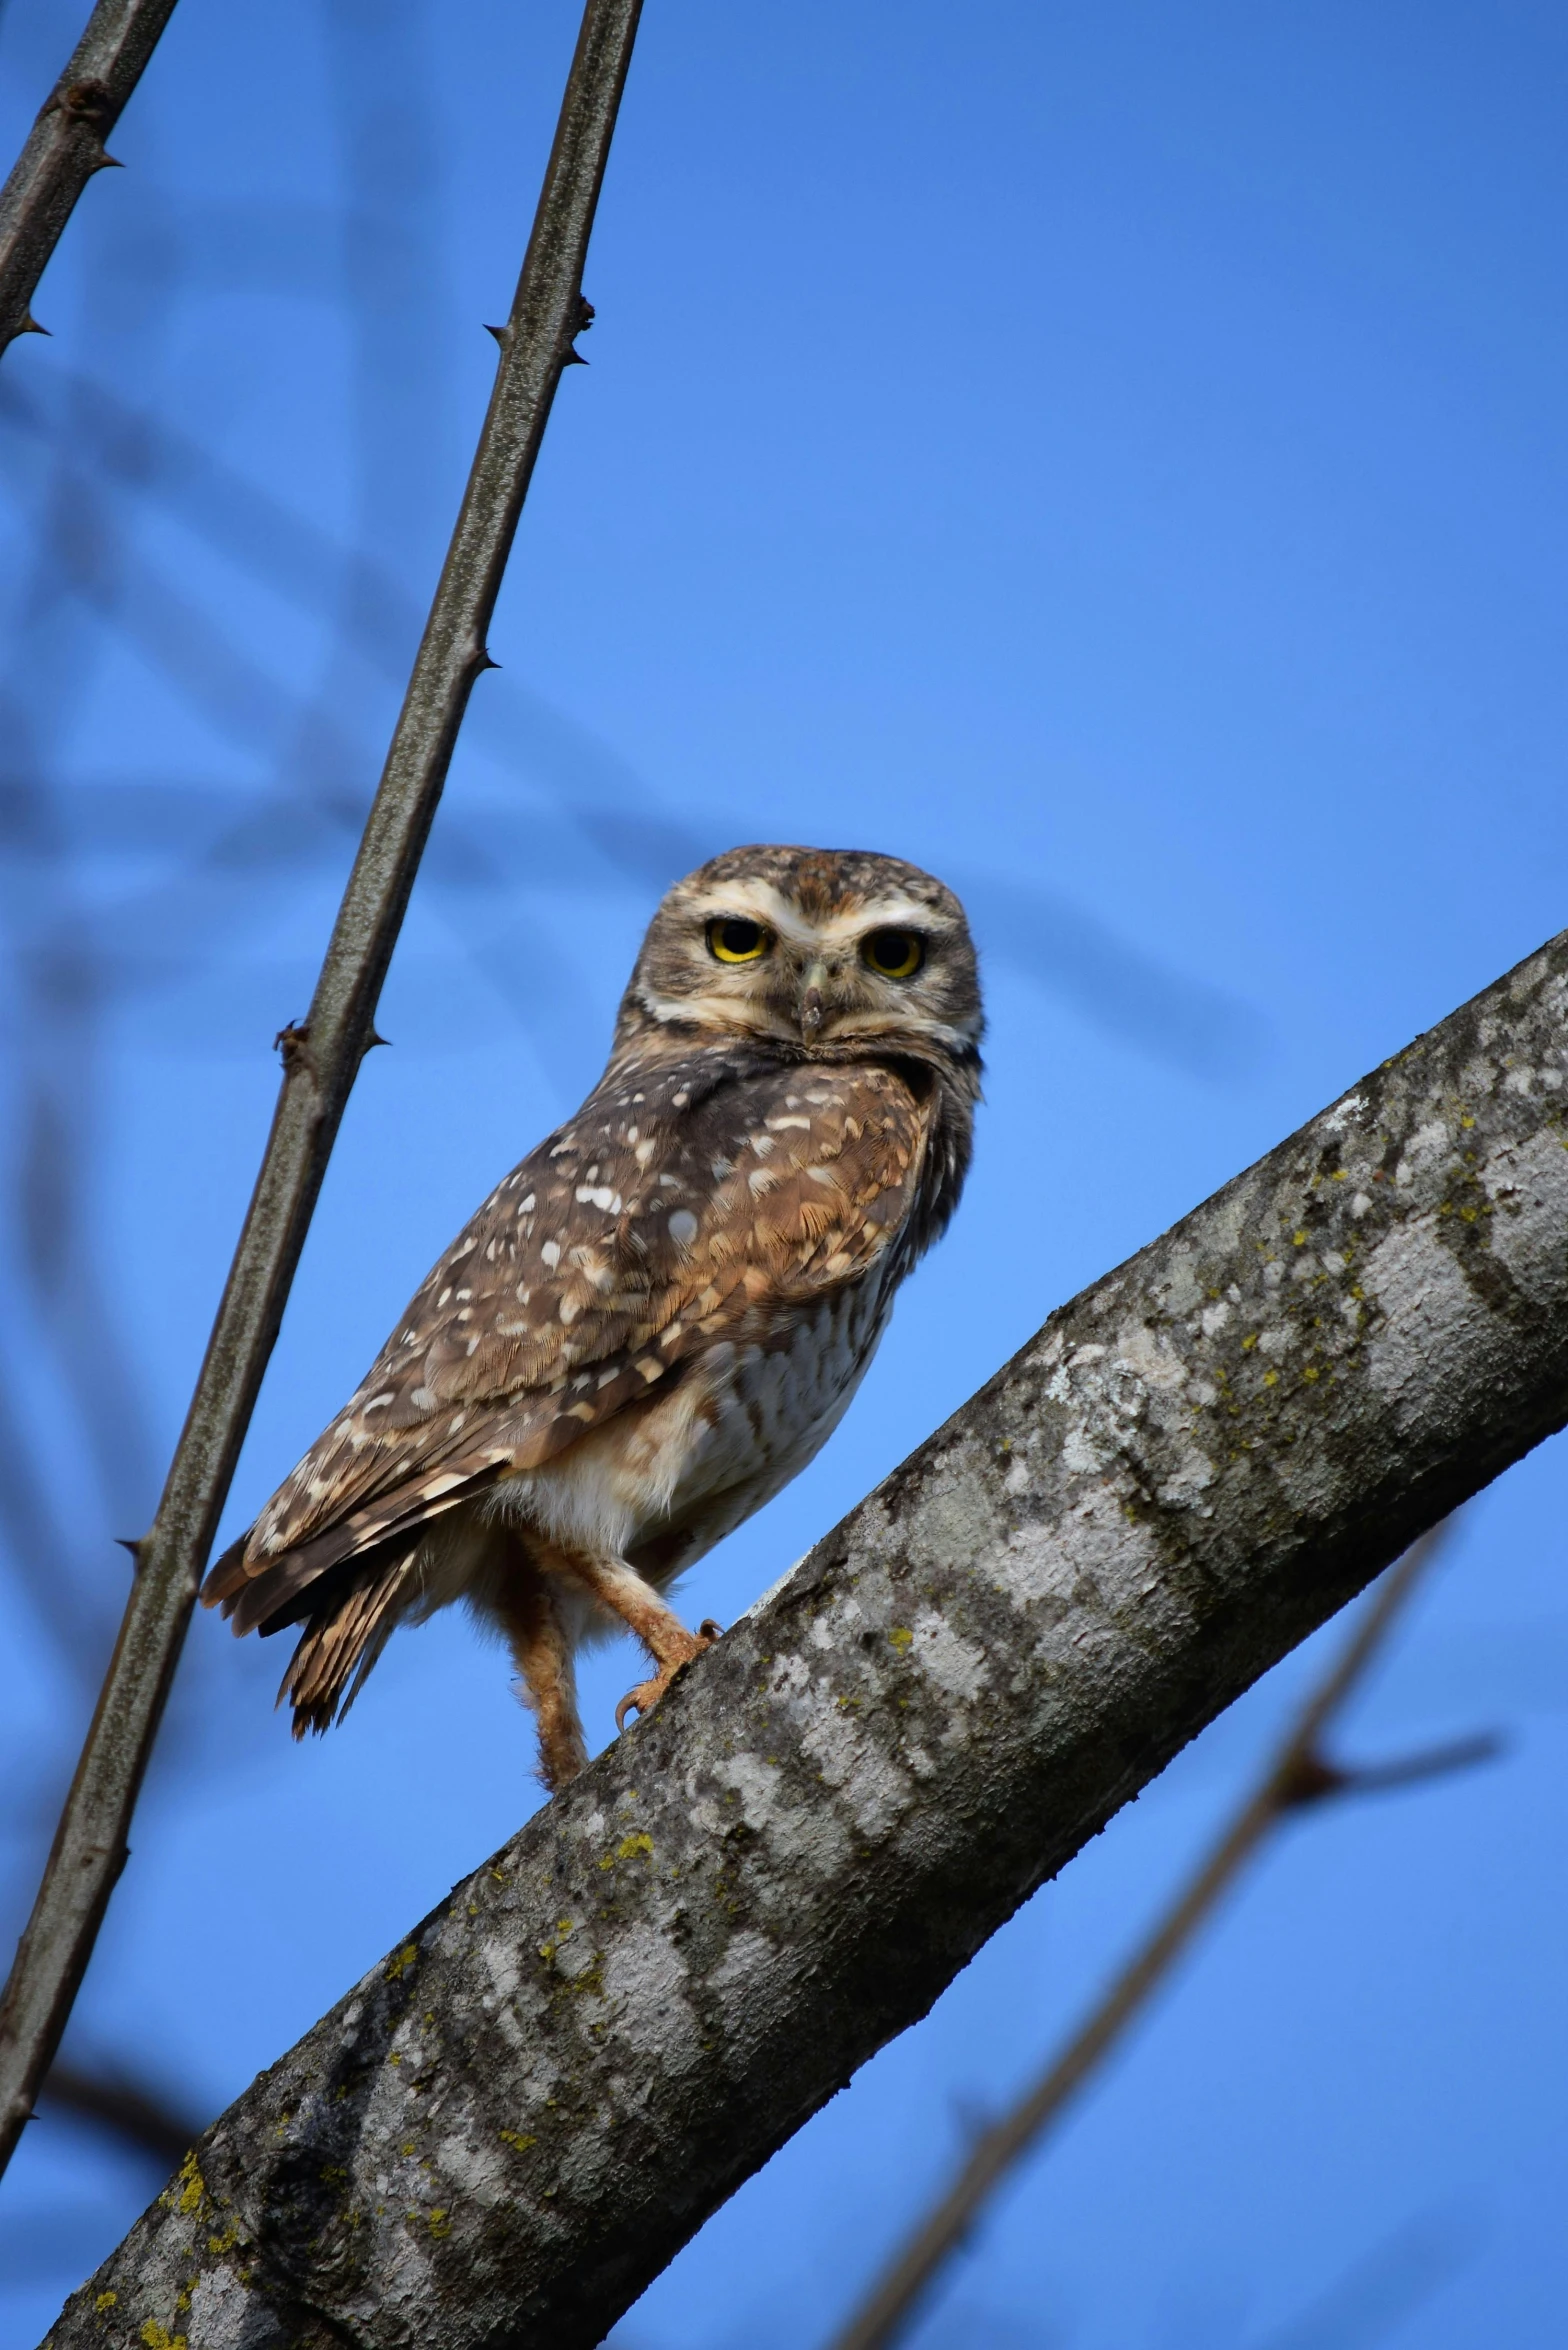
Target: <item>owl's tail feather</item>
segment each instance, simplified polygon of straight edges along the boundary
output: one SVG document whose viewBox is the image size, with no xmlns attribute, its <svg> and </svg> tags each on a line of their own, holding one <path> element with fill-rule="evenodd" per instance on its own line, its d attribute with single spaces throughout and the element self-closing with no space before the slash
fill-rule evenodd
<svg viewBox="0 0 1568 2350">
<path fill-rule="evenodd" d="M 347 1714 L 401 1616 L 403 1605 L 418 1585 L 412 1561 L 418 1534 L 401 1553 L 389 1560 L 383 1551 L 375 1567 L 360 1573 L 345 1590 L 340 1587 L 331 1606 L 312 1615 L 293 1654 L 278 1693 L 278 1704 L 288 1697 L 293 1711 L 293 1737 L 301 1740 L 309 1730 L 321 1734 Z"/>
</svg>

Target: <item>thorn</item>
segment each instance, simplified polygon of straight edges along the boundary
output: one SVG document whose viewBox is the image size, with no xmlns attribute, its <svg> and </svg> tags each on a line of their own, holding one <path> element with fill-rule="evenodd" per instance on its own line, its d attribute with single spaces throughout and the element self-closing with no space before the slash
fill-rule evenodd
<svg viewBox="0 0 1568 2350">
<path fill-rule="evenodd" d="M 484 330 L 495 338 L 496 342 L 504 348 L 506 338 L 509 331 L 509 327 L 486 324 Z"/>
<path fill-rule="evenodd" d="M 389 1047 L 391 1042 L 383 1036 L 372 1026 L 367 1035 L 362 1046 L 362 1057 L 370 1051 L 378 1047 Z"/>
<path fill-rule="evenodd" d="M 484 646 L 481 650 L 476 660 L 476 674 L 491 670 L 500 669 L 502 665 L 490 654 L 488 646 Z"/>
<path fill-rule="evenodd" d="M 114 1538 L 117 1544 L 131 1554 L 136 1572 L 140 1573 L 143 1563 L 142 1554 L 145 1538 Z"/>
<path fill-rule="evenodd" d="M 92 170 L 96 172 L 106 168 L 125 168 L 120 159 L 114 157 L 103 149 L 93 163 Z"/>
<path fill-rule="evenodd" d="M 587 360 L 574 348 L 568 348 L 562 362 L 563 369 L 571 365 L 588 365 Z"/>
<path fill-rule="evenodd" d="M 29 312 L 25 314 L 21 323 L 15 330 L 17 334 L 30 333 L 51 337 L 51 331 L 39 323 Z"/>
</svg>

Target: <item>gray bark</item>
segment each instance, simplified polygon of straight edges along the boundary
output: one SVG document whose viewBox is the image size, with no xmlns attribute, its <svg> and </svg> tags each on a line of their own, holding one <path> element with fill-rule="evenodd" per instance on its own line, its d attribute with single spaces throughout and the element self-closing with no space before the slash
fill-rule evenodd
<svg viewBox="0 0 1568 2350">
<path fill-rule="evenodd" d="M 1402 1053 L 1140 1255 L 1075 1300 L 684 1677 L 667 1699 L 447 1900 L 212 2127 L 170 2188 L 64 2312 L 49 2343 L 266 2350 L 281 2345 L 591 2345 L 714 2208 L 891 2036 L 915 2020 L 984 1940 L 1198 1730 L 1413 1540 L 1568 1417 L 1568 933 Z M 1036 1213 L 1044 1223 L 1071 1180 L 1053 1169 Z"/>
</svg>

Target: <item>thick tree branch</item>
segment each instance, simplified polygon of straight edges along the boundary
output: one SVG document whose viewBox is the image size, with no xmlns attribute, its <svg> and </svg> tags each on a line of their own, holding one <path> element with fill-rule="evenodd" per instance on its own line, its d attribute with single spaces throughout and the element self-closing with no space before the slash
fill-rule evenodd
<svg viewBox="0 0 1568 2350">
<path fill-rule="evenodd" d="M 38 330 L 30 314 L 31 297 L 89 178 L 113 163 L 104 144 L 135 88 L 172 13 L 176 0 L 98 0 L 77 46 L 33 126 L 0 195 L 0 354 L 21 333 Z"/>
<path fill-rule="evenodd" d="M 207 1556 L 349 1092 L 372 1034 L 374 1011 L 474 679 L 490 663 L 484 639 L 559 376 L 589 315 L 580 293 L 583 263 L 638 18 L 641 0 L 588 0 L 510 321 L 499 333 L 501 362 L 450 548 L 305 1027 L 284 1032 L 284 1081 L 263 1163 L 188 1416 L 153 1527 L 139 1547 L 139 1572 L 37 1901 L 0 2008 L 0 2164 L 9 2157 L 57 2045 L 125 1854 L 128 1825 Z"/>
<path fill-rule="evenodd" d="M 1077 1299 L 699 1662 L 663 1702 L 435 1911 L 205 2135 L 175 2182 L 60 2318 L 52 2350 L 185 2336 L 190 2350 L 327 2350 L 327 2345 L 592 2345 L 714 2208 L 891 2036 L 915 2020 L 985 1939 L 1200 1728 L 1413 1541 L 1568 1417 L 1568 933 L 1401 1054 L 1136 1258 Z"/>
</svg>

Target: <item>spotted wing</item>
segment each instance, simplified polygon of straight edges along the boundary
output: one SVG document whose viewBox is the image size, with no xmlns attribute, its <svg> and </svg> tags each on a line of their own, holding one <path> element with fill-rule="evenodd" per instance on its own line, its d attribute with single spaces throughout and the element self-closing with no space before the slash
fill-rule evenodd
<svg viewBox="0 0 1568 2350">
<path fill-rule="evenodd" d="M 300 1594 L 340 1561 L 381 1547 L 390 1561 L 427 1522 L 500 1478 L 541 1464 L 671 1377 L 695 1353 L 722 1337 L 766 1337 L 781 1309 L 866 1274 L 895 1247 L 909 1220 L 924 1154 L 923 1110 L 907 1082 L 882 1065 L 782 1067 L 719 1051 L 652 1071 L 608 1077 L 575 1119 L 506 1177 L 426 1280 L 361 1387 L 209 1578 L 203 1596 L 246 1628 L 298 1619 Z"/>
</svg>

